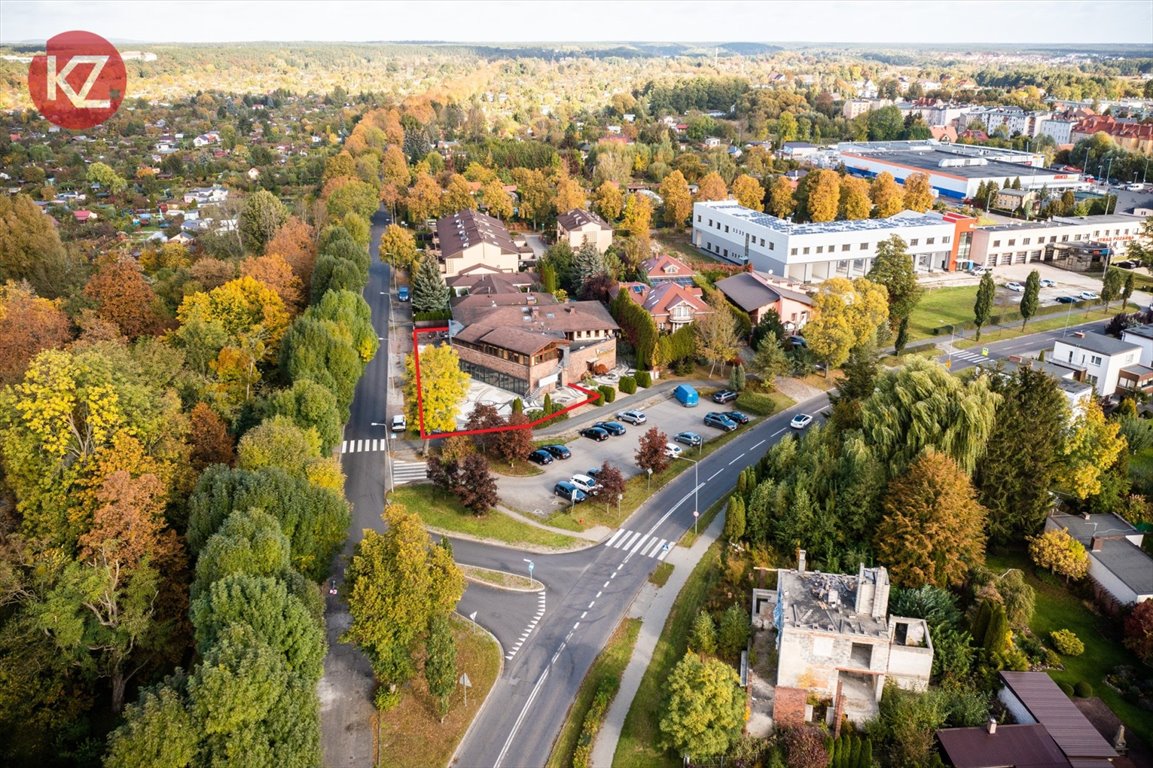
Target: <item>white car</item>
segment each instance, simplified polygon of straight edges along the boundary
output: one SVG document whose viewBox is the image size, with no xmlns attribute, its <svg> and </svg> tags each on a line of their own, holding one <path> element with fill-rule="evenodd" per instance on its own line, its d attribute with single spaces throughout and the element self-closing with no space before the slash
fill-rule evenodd
<svg viewBox="0 0 1153 768">
<path fill-rule="evenodd" d="M 1018 282 L 1011 282 L 1005 286 L 1010 290 L 1016 292 L 1024 292 L 1025 288 L 1024 285 Z"/>
<path fill-rule="evenodd" d="M 1045 278 L 1046 279 L 1041 279 L 1039 283 L 1040 287 L 1047 287 L 1045 288 L 1054 287 L 1056 285 L 1055 281 L 1051 279 Z"/>
<path fill-rule="evenodd" d="M 571 483 L 586 494 L 592 495 L 599 493 L 600 487 L 596 480 L 588 475 L 580 474 L 574 474 L 571 479 Z"/>
<path fill-rule="evenodd" d="M 667 443 L 664 449 L 665 455 L 671 458 L 678 458 L 682 453 L 682 448 L 678 445 L 671 443 Z"/>
<path fill-rule="evenodd" d="M 647 420 L 645 414 L 639 410 L 627 410 L 617 414 L 617 419 L 624 422 L 634 425 L 644 424 Z"/>
<path fill-rule="evenodd" d="M 813 421 L 813 417 L 810 415 L 801 413 L 794 416 L 790 423 L 790 427 L 794 429 L 801 430 L 805 429 Z"/>
<path fill-rule="evenodd" d="M 1081 300 L 1091 301 L 1096 300 L 1100 298 L 1098 294 L 1094 292 L 1090 291 L 1082 291 L 1079 296 Z"/>
<path fill-rule="evenodd" d="M 391 432 L 403 432 L 407 429 L 406 416 L 398 414 L 393 416 L 391 423 Z"/>
</svg>

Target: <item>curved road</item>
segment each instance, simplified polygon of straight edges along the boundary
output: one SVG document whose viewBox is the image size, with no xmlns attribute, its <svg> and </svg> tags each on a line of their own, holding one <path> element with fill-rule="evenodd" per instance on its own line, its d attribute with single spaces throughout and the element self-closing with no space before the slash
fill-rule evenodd
<svg viewBox="0 0 1153 768">
<path fill-rule="evenodd" d="M 518 573 L 527 571 L 526 557 L 534 561 L 534 576 L 546 586 L 543 593 L 514 593 L 471 584 L 457 607 L 460 614 L 472 615 L 498 638 L 506 655 L 505 670 L 456 754 L 456 765 L 499 768 L 544 765 L 585 674 L 662 555 L 662 541 L 672 547 L 693 524 L 693 508 L 703 511 L 730 492 L 740 471 L 760 459 L 766 449 L 788 431 L 788 422 L 800 406 L 757 424 L 662 487 L 629 519 L 625 532 L 581 551 L 554 555 L 532 554 L 506 547 L 454 539 L 452 548 L 459 562 Z M 373 219 L 373 261 L 365 293 L 381 343 L 381 352 L 367 367 L 355 394 L 344 439 L 371 441 L 362 445 L 380 448 L 342 455 L 347 496 L 353 508 L 350 536 L 332 574 L 338 580 L 365 528 L 380 530 L 387 485 L 384 444 L 387 439 L 387 378 L 389 374 L 389 268 L 378 259 L 378 241 L 389 217 L 382 210 Z M 370 671 L 359 651 L 336 640 L 349 619 L 342 599 L 328 598 L 330 651 L 321 688 L 326 766 L 366 766 L 372 763 L 372 736 L 367 727 L 372 705 L 360 691 L 371 691 Z M 803 405 L 810 413 L 825 406 L 823 397 Z"/>
</svg>

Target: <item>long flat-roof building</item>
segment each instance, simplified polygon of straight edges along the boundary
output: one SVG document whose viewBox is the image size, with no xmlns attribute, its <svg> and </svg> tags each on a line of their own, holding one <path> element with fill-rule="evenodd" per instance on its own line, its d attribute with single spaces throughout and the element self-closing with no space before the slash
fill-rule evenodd
<svg viewBox="0 0 1153 768">
<path fill-rule="evenodd" d="M 991 267 L 1040 261 L 1060 263 L 1070 258 L 1070 248 L 1078 245 L 1101 244 L 1099 259 L 1109 257 L 1109 250 L 1115 251 L 1139 235 L 1144 221 L 1143 217 L 1124 214 L 1110 214 L 1084 217 L 1056 217 L 1048 221 L 1023 222 L 973 229 L 967 259 L 975 264 Z M 1104 264 L 1088 263 L 1085 268 L 1101 268 Z"/>
<path fill-rule="evenodd" d="M 1045 188 L 1052 193 L 1068 189 L 1082 189 L 1088 186 L 1077 173 L 1056 171 L 1044 167 L 1043 156 L 1035 153 L 1004 149 L 939 143 L 931 140 L 912 141 L 841 143 L 836 148 L 838 159 L 852 174 L 871 178 L 888 171 L 901 184 L 912 173 L 921 173 L 928 176 L 930 185 L 940 197 L 958 200 L 974 198 L 981 184 L 993 181 L 1000 187 L 1019 178 L 1023 189 L 1029 190 Z"/>
<path fill-rule="evenodd" d="M 918 271 L 939 271 L 954 269 L 959 231 L 972 225 L 973 219 L 953 214 L 902 212 L 889 218 L 852 220 L 800 224 L 746 208 L 733 200 L 696 202 L 693 213 L 693 244 L 713 255 L 737 264 L 751 264 L 755 270 L 803 282 L 818 281 L 838 276 L 851 277 L 863 276 L 869 271 L 878 245 L 894 234 L 903 239 Z"/>
</svg>

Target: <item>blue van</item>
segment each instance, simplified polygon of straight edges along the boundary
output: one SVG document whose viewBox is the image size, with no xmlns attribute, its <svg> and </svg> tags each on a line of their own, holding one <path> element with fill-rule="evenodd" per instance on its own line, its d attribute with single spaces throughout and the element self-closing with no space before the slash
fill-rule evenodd
<svg viewBox="0 0 1153 768">
<path fill-rule="evenodd" d="M 676 387 L 673 392 L 674 398 L 685 407 L 694 407 L 698 405 L 699 401 L 699 394 L 693 387 L 683 384 Z"/>
<path fill-rule="evenodd" d="M 409 290 L 408 286 L 400 286 L 398 290 L 398 300 L 402 302 L 408 301 L 410 297 Z"/>
</svg>

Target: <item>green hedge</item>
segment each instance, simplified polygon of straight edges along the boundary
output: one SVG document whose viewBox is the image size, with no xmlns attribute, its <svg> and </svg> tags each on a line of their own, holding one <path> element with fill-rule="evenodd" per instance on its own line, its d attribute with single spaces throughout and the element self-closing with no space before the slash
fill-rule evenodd
<svg viewBox="0 0 1153 768">
<path fill-rule="evenodd" d="M 1094 690 L 1092 685 L 1088 681 L 1080 680 L 1074 685 L 1074 691 L 1077 697 L 1082 698 L 1091 698 L 1094 694 Z"/>
<path fill-rule="evenodd" d="M 611 403 L 615 401 L 616 391 L 613 387 L 606 385 L 601 385 L 597 388 L 601 395 L 604 403 Z"/>
<path fill-rule="evenodd" d="M 622 376 L 619 382 L 619 388 L 622 393 L 633 395 L 637 390 L 637 381 L 635 377 L 629 376 Z"/>
<path fill-rule="evenodd" d="M 770 396 L 762 393 L 748 391 L 744 391 L 739 396 L 735 402 L 735 404 L 740 410 L 749 412 L 754 414 L 766 416 L 771 414 L 775 411 L 776 405 Z"/>
<path fill-rule="evenodd" d="M 573 754 L 572 763 L 573 768 L 587 768 L 591 763 L 591 750 L 597 734 L 619 685 L 618 681 L 607 678 L 601 681 L 591 705 L 584 719 L 576 747 Z"/>
<path fill-rule="evenodd" d="M 649 371 L 639 370 L 636 374 L 636 382 L 639 387 L 644 388 L 651 387 L 652 383 L 651 373 Z"/>
<path fill-rule="evenodd" d="M 452 319 L 452 314 L 450 310 L 445 310 L 436 312 L 420 312 L 414 313 L 414 322 L 446 321 Z"/>
</svg>

